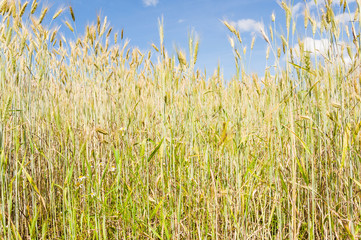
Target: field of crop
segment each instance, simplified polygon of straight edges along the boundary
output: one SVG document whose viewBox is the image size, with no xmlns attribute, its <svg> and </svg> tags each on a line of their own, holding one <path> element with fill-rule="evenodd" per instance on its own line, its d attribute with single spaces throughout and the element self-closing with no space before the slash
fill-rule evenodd
<svg viewBox="0 0 361 240">
<path fill-rule="evenodd" d="M 291 6 L 282 3 L 286 17 L 285 30 L 276 29 L 277 23 L 261 32 L 269 48 L 266 58 L 276 63 L 261 76 L 244 71 L 245 51 L 240 34 L 234 26 L 225 21 L 224 25 L 233 36 L 230 40 L 234 52 L 237 74 L 230 80 L 224 79 L 219 69 L 209 76 L 195 68 L 198 49 L 198 39 L 189 37 L 189 52 L 179 51 L 174 56 L 168 53 L 163 43 L 163 24 L 159 24 L 160 42 L 146 52 L 128 47 L 122 33 L 114 34 L 105 19 L 98 18 L 96 25 L 87 27 L 84 35 L 71 40 L 62 36 L 55 24 L 42 22 L 49 9 L 34 1 L 29 3 L 1 0 L 0 5 L 0 207 L 0 239 L 272 239 L 361 239 L 361 149 L 360 16 L 358 7 L 352 21 L 345 25 L 337 21 L 331 1 L 319 10 L 320 16 L 316 19 L 306 12 L 304 26 L 313 38 L 328 38 L 332 45 L 325 55 L 316 55 L 306 50 L 300 38 L 296 50 L 291 44 L 291 39 L 297 40 Z M 71 7 L 57 11 L 49 20 L 54 21 L 66 14 L 71 18 L 63 25 L 74 31 L 75 19 Z M 347 2 L 341 0 L 340 11 L 351 15 Z"/>
</svg>

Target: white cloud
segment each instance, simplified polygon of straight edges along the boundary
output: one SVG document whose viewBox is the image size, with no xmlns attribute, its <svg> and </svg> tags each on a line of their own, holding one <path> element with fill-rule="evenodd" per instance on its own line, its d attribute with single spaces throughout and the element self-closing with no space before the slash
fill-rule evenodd
<svg viewBox="0 0 361 240">
<path fill-rule="evenodd" d="M 304 11 L 306 7 L 311 11 L 317 7 L 320 6 L 324 5 L 326 3 L 323 1 L 317 1 L 317 5 L 314 0 L 309 0 L 304 3 L 304 1 L 297 2 L 297 3 L 293 5 L 292 10 L 292 15 L 295 17 L 297 17 L 304 14 Z M 339 7 L 341 0 L 335 0 L 331 3 L 334 5 L 338 5 Z M 347 2 L 348 4 L 356 2 L 356 0 L 348 0 Z M 279 0 L 276 1 L 280 4 L 282 2 Z"/>
<path fill-rule="evenodd" d="M 331 59 L 336 59 L 336 61 L 344 62 L 345 66 L 349 66 L 353 62 L 352 61 L 347 52 L 347 50 L 345 46 L 346 43 L 341 41 L 336 45 L 332 45 L 330 41 L 329 40 L 325 38 L 321 39 L 315 39 L 307 37 L 303 41 L 304 51 L 307 51 L 311 53 L 311 55 L 318 57 L 325 57 L 329 58 L 328 51 L 331 55 Z M 293 49 L 295 51 L 293 51 L 296 55 L 295 57 L 299 58 L 300 56 L 300 48 L 299 44 L 296 44 Z M 354 48 L 352 51 L 355 52 Z"/>
<path fill-rule="evenodd" d="M 340 23 L 347 23 L 353 20 L 354 14 L 355 13 L 351 13 L 351 14 L 345 12 L 335 16 L 336 21 L 338 21 Z"/>
<path fill-rule="evenodd" d="M 327 39 L 323 39 L 317 40 L 307 37 L 303 42 L 304 46 L 304 50 L 307 51 L 311 52 L 313 54 L 320 55 L 325 55 L 329 49 L 331 45 L 330 46 L 330 41 Z"/>
<path fill-rule="evenodd" d="M 305 8 L 305 4 L 301 2 L 299 2 L 293 6 L 292 11 L 292 16 L 297 17 L 298 17 L 298 16 L 303 14 Z"/>
<path fill-rule="evenodd" d="M 260 32 L 261 29 L 265 27 L 264 26 L 262 22 L 259 22 L 252 19 L 242 19 L 235 22 L 231 22 L 232 25 L 238 28 L 240 32 Z"/>
<path fill-rule="evenodd" d="M 143 0 L 143 4 L 144 2 L 145 6 L 149 7 L 147 6 L 156 6 L 159 2 L 159 0 Z"/>
<path fill-rule="evenodd" d="M 298 17 L 298 16 L 303 14 L 304 10 L 306 5 L 305 5 L 304 1 L 301 1 L 291 6 L 292 16 L 294 17 Z M 282 9 L 282 2 L 281 0 L 277 0 L 277 2 Z M 312 1 L 308 1 L 307 5 L 308 7 L 310 3 L 314 3 L 313 2 L 313 0 Z M 289 2 L 287 5 L 289 6 Z"/>
<path fill-rule="evenodd" d="M 321 39 L 315 39 L 308 37 L 306 37 L 306 38 L 302 40 L 303 50 L 304 51 L 308 52 L 312 55 L 321 56 L 326 56 L 331 46 L 331 44 L 329 40 L 325 38 Z M 293 48 L 293 54 L 294 52 L 299 59 L 300 56 L 300 44 L 296 44 Z"/>
<path fill-rule="evenodd" d="M 306 3 L 306 4 L 309 8 L 313 8 L 317 6 L 324 5 L 325 3 L 325 1 L 317 1 L 317 5 L 314 0 L 308 0 Z M 334 5 L 340 5 L 340 4 L 342 0 L 335 0 L 331 3 Z M 357 1 L 355 0 L 347 0 L 348 5 L 349 4 Z"/>
</svg>

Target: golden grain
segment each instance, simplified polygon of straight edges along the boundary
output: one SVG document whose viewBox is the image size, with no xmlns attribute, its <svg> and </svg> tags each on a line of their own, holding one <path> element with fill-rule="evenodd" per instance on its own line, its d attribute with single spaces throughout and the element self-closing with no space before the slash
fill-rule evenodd
<svg viewBox="0 0 361 240">
<path fill-rule="evenodd" d="M 38 22 L 39 26 L 42 22 L 49 9 L 47 8 L 49 7 L 45 7 L 42 12 L 39 19 L 39 24 Z"/>
<path fill-rule="evenodd" d="M 112 31 L 112 27 L 110 27 L 106 35 L 106 37 L 107 39 L 110 35 Z"/>
<path fill-rule="evenodd" d="M 34 0 L 31 6 L 31 14 L 34 14 L 38 6 L 38 4 L 36 0 Z"/>
<path fill-rule="evenodd" d="M 54 15 L 52 19 L 54 20 L 59 16 L 61 16 L 59 15 L 63 12 L 64 8 L 63 10 L 62 8 L 58 10 Z"/>
<path fill-rule="evenodd" d="M 164 43 L 163 21 L 159 20 L 160 46 L 152 43 L 149 50 L 143 51 L 129 45 L 128 39 L 117 46 L 118 33 L 114 34 L 114 44 L 110 44 L 110 32 L 106 16 L 101 24 L 99 15 L 95 25 L 86 26 L 85 36 L 74 35 L 75 41 L 64 36 L 59 27 L 44 25 L 47 8 L 43 8 L 38 19 L 35 15 L 37 2 L 33 0 L 29 17 L 22 19 L 27 3 L 2 1 L 0 8 L 3 18 L 0 24 L 0 39 L 2 70 L 0 69 L 0 180 L 10 184 L 0 184 L 3 204 L 0 225 L 0 239 L 33 238 L 39 234 L 41 239 L 102 238 L 114 239 L 132 235 L 136 238 L 199 238 L 216 237 L 220 239 L 247 238 L 296 238 L 300 236 L 321 236 L 326 239 L 358 237 L 356 222 L 360 222 L 360 216 L 349 212 L 360 212 L 358 188 L 361 180 L 357 174 L 361 166 L 354 158 L 360 150 L 360 86 L 358 45 L 360 39 L 357 22 L 346 23 L 345 28 L 335 25 L 331 7 L 319 18 L 312 9 L 305 13 L 304 26 L 320 39 L 329 38 L 336 43 L 325 53 L 312 53 L 302 34 L 295 34 L 295 22 L 292 18 L 292 29 L 285 31 L 272 23 L 268 33 L 259 29 L 267 45 L 264 78 L 246 71 L 254 62 L 247 58 L 256 50 L 255 38 L 244 44 L 234 23 L 222 21 L 231 34 L 229 40 L 234 56 L 236 72 L 232 79 L 223 78 L 220 64 L 213 74 L 195 68 L 199 50 L 199 38 L 190 37 L 188 63 L 185 51 L 176 49 L 176 55 L 169 53 Z M 73 15 L 71 20 L 63 21 L 68 29 L 74 32 L 75 19 Z M 63 13 L 61 8 L 53 16 L 53 21 Z M 345 223 L 338 224 L 340 217 L 350 219 Z M 345 10 L 345 0 L 341 0 L 340 5 Z M 325 223 L 317 221 L 327 215 Z M 284 0 L 286 15 L 289 10 Z M 270 20 L 276 21 L 273 13 Z M 191 208 L 198 212 L 192 215 Z M 346 186 L 343 190 L 336 186 Z"/>
<path fill-rule="evenodd" d="M 177 53 L 179 64 L 180 62 L 181 66 L 186 66 L 187 64 L 186 58 L 184 52 L 181 50 L 180 49 Z"/>
<path fill-rule="evenodd" d="M 197 61 L 198 51 L 199 45 L 199 41 L 200 40 L 196 39 L 196 43 L 194 51 L 194 61 L 193 63 L 194 65 Z"/>
<path fill-rule="evenodd" d="M 70 23 L 66 20 L 65 23 L 69 30 L 73 32 L 74 32 L 74 30 Z"/>
<path fill-rule="evenodd" d="M 252 37 L 251 45 L 251 49 L 252 51 L 255 43 L 255 38 L 256 40 L 255 36 Z"/>
<path fill-rule="evenodd" d="M 73 22 L 75 22 L 75 17 L 73 9 L 70 5 L 69 8 L 70 12 Z"/>
<path fill-rule="evenodd" d="M 154 43 L 152 43 L 152 47 L 158 52 L 159 52 L 159 50 Z"/>
<path fill-rule="evenodd" d="M 28 4 L 28 2 L 26 1 L 21 8 L 20 12 L 19 16 L 20 15 L 21 18 L 25 12 L 26 8 Z"/>
<path fill-rule="evenodd" d="M 237 34 L 237 32 L 234 26 L 226 21 L 225 19 L 224 21 L 221 22 L 232 32 L 232 33 Z"/>
<path fill-rule="evenodd" d="M 266 34 L 263 26 L 260 27 L 260 32 L 265 41 L 269 44 L 271 44 L 271 43 L 267 35 Z"/>
</svg>

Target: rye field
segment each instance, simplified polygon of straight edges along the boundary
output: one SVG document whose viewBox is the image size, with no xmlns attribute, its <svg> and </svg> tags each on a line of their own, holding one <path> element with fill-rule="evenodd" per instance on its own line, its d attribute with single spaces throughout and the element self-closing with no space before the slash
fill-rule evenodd
<svg viewBox="0 0 361 240">
<path fill-rule="evenodd" d="M 360 13 L 361 1 L 357 1 L 356 9 L 350 9 L 347 1 L 325 1 L 315 16 L 305 11 L 302 26 L 296 25 L 290 2 L 281 2 L 285 18 L 283 30 L 276 21 L 259 32 L 268 47 L 265 57 L 271 64 L 262 75 L 245 71 L 246 56 L 252 47 L 245 45 L 237 28 L 227 21 L 223 22 L 230 35 L 230 48 L 234 53 L 236 75 L 225 80 L 220 69 L 206 72 L 195 68 L 199 44 L 197 38 L 190 36 L 187 49 L 171 53 L 164 44 L 163 22 L 159 21 L 159 42 L 152 44 L 146 52 L 129 46 L 125 36 L 112 30 L 105 17 L 99 17 L 80 34 L 75 32 L 76 20 L 71 6 L 53 11 L 38 1 L 0 0 L 0 239 L 292 239 L 361 239 L 361 128 Z M 330 47 L 323 53 L 312 52 L 297 34 L 299 26 L 309 33 L 308 39 L 327 39 Z M 74 33 L 75 38 L 65 38 L 55 22 L 62 18 L 62 25 Z M 345 25 L 336 16 L 341 13 L 352 18 Z"/>
</svg>

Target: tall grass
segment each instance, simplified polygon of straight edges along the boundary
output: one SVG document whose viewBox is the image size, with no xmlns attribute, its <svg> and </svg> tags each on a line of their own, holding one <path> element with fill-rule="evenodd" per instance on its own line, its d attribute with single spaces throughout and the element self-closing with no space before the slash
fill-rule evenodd
<svg viewBox="0 0 361 240">
<path fill-rule="evenodd" d="M 163 43 L 163 27 L 160 21 L 160 45 L 153 44 L 153 49 L 146 52 L 127 47 L 127 41 L 113 34 L 106 21 L 98 18 L 96 25 L 87 26 L 84 37 L 76 36 L 75 42 L 65 38 L 47 21 L 68 14 L 71 19 L 63 24 L 75 33 L 75 17 L 72 9 L 62 9 L 51 16 L 47 8 L 40 9 L 36 0 L 30 4 L 3 0 L 1 4 L 0 51 L 0 239 L 359 239 L 361 235 L 361 174 L 360 66 L 359 4 L 356 11 L 355 22 L 343 25 L 337 21 L 331 1 L 319 9 L 320 17 L 316 19 L 305 13 L 305 32 L 313 32 L 313 38 L 328 38 L 332 44 L 325 55 L 310 54 L 300 39 L 295 49 L 296 34 L 292 27 L 296 22 L 292 15 L 291 6 L 282 3 L 286 16 L 286 30 L 276 29 L 275 25 L 261 32 L 269 47 L 270 59 L 277 64 L 266 71 L 263 78 L 245 72 L 246 55 L 240 34 L 232 24 L 224 22 L 234 36 L 231 40 L 238 74 L 226 84 L 219 69 L 210 77 L 195 68 L 198 49 L 198 40 L 190 37 L 188 54 L 179 50 L 177 56 L 169 55 Z M 345 63 L 346 51 L 351 61 Z M 345 13 L 350 9 L 345 1 Z"/>
</svg>

